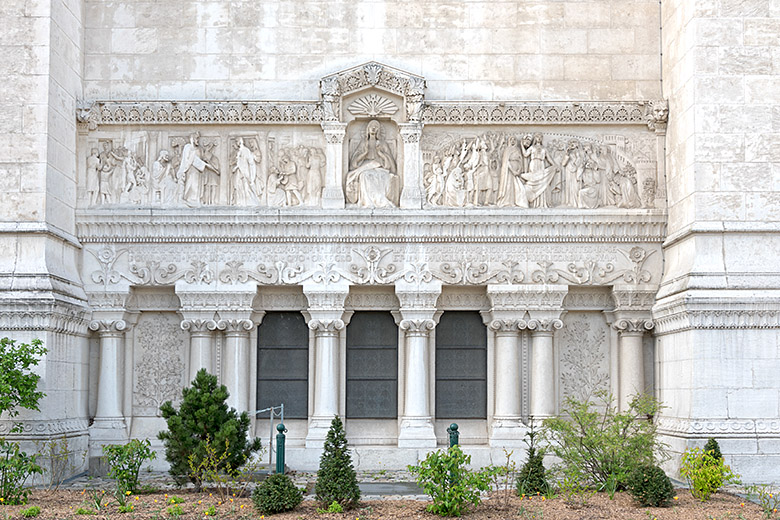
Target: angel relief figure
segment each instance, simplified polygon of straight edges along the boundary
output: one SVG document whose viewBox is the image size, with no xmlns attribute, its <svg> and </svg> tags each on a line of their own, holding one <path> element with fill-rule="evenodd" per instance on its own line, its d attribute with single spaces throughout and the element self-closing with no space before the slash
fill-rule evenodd
<svg viewBox="0 0 780 520">
<path fill-rule="evenodd" d="M 382 127 L 378 120 L 371 120 L 366 126 L 363 136 L 355 151 L 350 158 L 346 184 L 346 197 L 348 202 L 360 207 L 376 208 L 397 207 L 396 197 L 398 178 L 396 171 L 396 164 L 391 150 L 386 141 L 381 134 Z"/>
</svg>

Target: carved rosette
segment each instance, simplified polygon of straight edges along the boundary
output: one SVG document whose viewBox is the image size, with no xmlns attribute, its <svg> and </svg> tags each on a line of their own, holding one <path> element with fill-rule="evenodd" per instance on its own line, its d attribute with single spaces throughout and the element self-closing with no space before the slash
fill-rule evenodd
<svg viewBox="0 0 780 520">
<path fill-rule="evenodd" d="M 412 336 L 422 336 L 427 337 L 431 331 L 435 328 L 435 322 L 431 319 L 402 319 L 399 325 L 399 328 L 406 333 L 407 337 Z"/>
<path fill-rule="evenodd" d="M 181 329 L 188 332 L 192 335 L 207 335 L 218 328 L 218 324 L 215 320 L 203 319 L 186 319 L 181 321 Z"/>
<path fill-rule="evenodd" d="M 563 322 L 559 319 L 544 319 L 532 319 L 528 321 L 527 328 L 534 333 L 543 334 L 552 334 L 556 330 L 563 328 Z"/>
<path fill-rule="evenodd" d="M 496 334 L 503 335 L 516 335 L 521 330 L 528 329 L 528 324 L 525 320 L 519 319 L 494 319 L 489 324 L 490 329 L 494 331 Z"/>
<path fill-rule="evenodd" d="M 118 320 L 94 320 L 89 323 L 89 329 L 92 331 L 97 333 L 100 337 L 121 336 L 127 328 L 127 321 L 120 319 Z"/>
<path fill-rule="evenodd" d="M 640 319 L 620 318 L 613 323 L 612 327 L 622 335 L 640 335 L 647 331 L 652 330 L 654 326 L 654 322 L 650 319 L 638 318 Z"/>
<path fill-rule="evenodd" d="M 216 322 L 216 329 L 224 331 L 229 335 L 243 335 L 251 331 L 254 326 L 254 321 L 247 319 L 222 319 Z"/>
<path fill-rule="evenodd" d="M 309 328 L 314 331 L 316 335 L 321 336 L 336 335 L 345 328 L 345 324 L 343 320 L 339 319 L 313 319 L 308 322 Z"/>
</svg>

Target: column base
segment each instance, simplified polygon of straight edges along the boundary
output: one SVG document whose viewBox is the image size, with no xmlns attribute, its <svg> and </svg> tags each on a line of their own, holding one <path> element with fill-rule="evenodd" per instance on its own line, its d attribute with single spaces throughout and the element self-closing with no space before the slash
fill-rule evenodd
<svg viewBox="0 0 780 520">
<path fill-rule="evenodd" d="M 305 448 L 323 448 L 326 437 L 334 417 L 330 416 L 328 417 L 313 417 L 310 421 L 305 442 Z"/>
<path fill-rule="evenodd" d="M 404 187 L 401 194 L 400 201 L 400 207 L 403 209 L 421 209 L 423 204 L 423 193 L 421 189 L 416 187 Z"/>
<path fill-rule="evenodd" d="M 525 447 L 525 436 L 528 429 L 521 421 L 519 417 L 495 417 L 492 424 L 490 438 L 489 442 L 491 447 Z"/>
<path fill-rule="evenodd" d="M 343 190 L 339 187 L 324 187 L 322 194 L 322 207 L 328 209 L 341 209 L 345 208 L 345 198 Z"/>
<path fill-rule="evenodd" d="M 95 418 L 93 423 L 89 428 L 89 456 L 88 460 L 90 476 L 106 476 L 108 469 L 103 460 L 103 454 L 102 449 L 104 445 L 119 444 L 126 444 L 129 440 L 129 436 L 127 430 L 126 422 L 124 417 L 111 417 L 107 418 Z"/>
<path fill-rule="evenodd" d="M 437 442 L 431 417 L 407 417 L 402 419 L 399 432 L 398 443 L 398 448 L 437 448 Z"/>
</svg>

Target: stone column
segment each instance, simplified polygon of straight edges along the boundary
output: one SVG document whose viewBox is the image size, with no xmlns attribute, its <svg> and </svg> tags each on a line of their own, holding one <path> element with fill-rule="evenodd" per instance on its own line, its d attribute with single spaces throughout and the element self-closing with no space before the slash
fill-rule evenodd
<svg viewBox="0 0 780 520">
<path fill-rule="evenodd" d="M 309 328 L 314 331 L 314 348 L 315 356 L 314 373 L 310 377 L 310 384 L 314 385 L 313 399 L 313 413 L 310 419 L 306 442 L 307 447 L 322 447 L 333 417 L 340 414 L 340 388 L 342 375 L 340 369 L 339 356 L 340 334 L 344 327 L 344 304 L 350 288 L 346 283 L 326 284 L 304 284 L 303 289 L 309 303 L 308 313 L 310 317 L 308 324 Z"/>
<path fill-rule="evenodd" d="M 214 332 L 217 328 L 217 324 L 214 320 L 195 318 L 181 320 L 181 328 L 190 334 L 189 378 L 190 381 L 194 380 L 197 373 L 200 369 L 204 369 L 211 374 L 214 374 L 214 353 L 213 348 Z"/>
<path fill-rule="evenodd" d="M 398 446 L 404 448 L 435 448 L 437 444 L 433 424 L 431 405 L 431 397 L 428 392 L 430 387 L 430 380 L 433 371 L 430 365 L 430 345 L 429 336 L 435 325 L 436 303 L 441 292 L 441 283 L 437 281 L 418 283 L 399 281 L 396 285 L 396 294 L 400 303 L 400 314 L 402 319 L 399 326 L 404 333 L 405 365 L 405 376 L 403 394 L 404 409 L 399 431 Z"/>
<path fill-rule="evenodd" d="M 618 331 L 618 406 L 621 411 L 627 410 L 634 395 L 646 392 L 644 360 L 644 333 L 654 328 L 651 311 L 657 290 L 656 286 L 640 286 L 615 285 L 612 291 L 612 296 L 615 303 L 615 310 L 606 314 L 612 328 Z"/>
<path fill-rule="evenodd" d="M 530 413 L 534 420 L 540 420 L 556 415 L 556 377 L 553 336 L 554 330 L 562 328 L 563 324 L 561 320 L 556 318 L 529 319 L 528 327 L 531 332 L 532 355 L 531 382 L 531 400 Z"/>
<path fill-rule="evenodd" d="M 122 394 L 123 380 L 121 368 L 121 361 L 124 355 L 124 333 L 128 326 L 124 318 L 118 316 L 113 319 L 103 316 L 103 319 L 90 321 L 89 329 L 97 333 L 99 339 L 100 361 L 99 369 L 96 413 L 91 431 L 94 440 L 106 441 L 122 441 L 127 439 L 126 423 L 122 408 Z"/>
<path fill-rule="evenodd" d="M 345 198 L 343 186 L 342 172 L 343 168 L 343 143 L 346 132 L 346 128 L 347 124 L 334 121 L 321 122 L 321 126 L 325 135 L 326 143 L 326 173 L 325 184 L 322 194 L 322 208 L 345 208 Z"/>
<path fill-rule="evenodd" d="M 422 177 L 422 165 L 420 145 L 420 141 L 423 125 L 420 123 L 401 123 L 399 126 L 399 131 L 403 141 L 403 154 L 404 158 L 403 181 L 403 186 L 400 199 L 400 208 L 421 209 L 424 199 Z"/>
<path fill-rule="evenodd" d="M 489 285 L 486 290 L 491 303 L 488 326 L 495 333 L 494 350 L 494 397 L 493 420 L 490 433 L 490 446 L 505 447 L 521 445 L 526 429 L 522 423 L 522 398 L 521 393 L 522 375 L 521 370 L 520 331 L 528 326 L 523 318 L 526 314 L 524 294 L 518 285 Z"/>
<path fill-rule="evenodd" d="M 250 350 L 249 334 L 255 324 L 249 319 L 226 319 L 217 321 L 217 328 L 224 331 L 225 337 L 223 372 L 223 381 L 229 392 L 228 405 L 234 408 L 240 413 L 245 411 L 249 412 L 250 362 Z"/>
</svg>

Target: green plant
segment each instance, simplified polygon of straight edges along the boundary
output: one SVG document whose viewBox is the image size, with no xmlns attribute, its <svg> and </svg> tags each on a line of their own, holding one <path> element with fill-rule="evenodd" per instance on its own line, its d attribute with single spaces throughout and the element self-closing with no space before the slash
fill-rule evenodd
<svg viewBox="0 0 780 520">
<path fill-rule="evenodd" d="M 720 449 L 718 442 L 713 438 L 709 438 L 707 442 L 704 447 L 704 452 L 709 453 L 713 459 L 718 460 L 723 460 L 723 456 Z"/>
<path fill-rule="evenodd" d="M 182 498 L 177 496 L 173 496 L 168 499 L 168 504 L 172 504 L 171 505 L 184 503 L 186 501 Z"/>
<path fill-rule="evenodd" d="M 544 514 L 543 516 L 543 511 L 540 507 L 534 510 L 527 509 L 525 506 L 521 506 L 518 512 L 518 514 L 522 520 L 543 520 Z"/>
<path fill-rule="evenodd" d="M 362 508 L 358 511 L 358 515 L 356 520 L 370 520 L 373 513 L 373 509 L 370 505 L 366 507 Z"/>
<path fill-rule="evenodd" d="M 86 502 L 90 505 L 93 506 L 96 511 L 100 511 L 104 505 L 103 502 L 106 498 L 106 494 L 105 490 L 98 489 L 93 487 L 84 490 L 82 494 L 87 494 L 87 498 Z"/>
<path fill-rule="evenodd" d="M 625 488 L 629 474 L 636 466 L 655 464 L 657 455 L 661 461 L 666 458 L 666 446 L 658 441 L 653 417 L 659 412 L 660 404 L 654 397 L 644 394 L 634 396 L 627 410 L 619 413 L 611 395 L 605 392 L 596 392 L 594 401 L 584 401 L 568 398 L 561 416 L 544 420 L 542 437 L 553 454 L 560 459 L 564 474 L 573 479 L 578 479 L 586 485 L 613 491 Z"/>
<path fill-rule="evenodd" d="M 81 468 L 86 460 L 88 450 L 85 449 L 78 453 L 71 451 L 67 435 L 63 434 L 61 438 L 54 438 L 50 440 L 34 441 L 36 448 L 36 455 L 45 474 L 48 475 L 48 480 L 45 484 L 47 490 L 57 490 L 63 481 L 78 468 Z"/>
<path fill-rule="evenodd" d="M 183 508 L 179 505 L 173 505 L 175 506 L 168 507 L 167 510 L 168 515 L 173 517 L 177 517 L 177 518 L 183 515 L 184 513 Z"/>
<path fill-rule="evenodd" d="M 281 474 L 274 474 L 267 477 L 260 485 L 256 487 L 252 497 L 255 508 L 262 514 L 272 514 L 289 511 L 294 509 L 303 501 L 303 491 L 295 486 L 292 481 L 287 475 Z"/>
<path fill-rule="evenodd" d="M 360 492 L 354 468 L 352 462 L 342 421 L 339 417 L 335 416 L 326 437 L 324 448 L 320 461 L 315 488 L 316 500 L 325 507 L 335 501 L 345 508 L 350 509 L 358 505 L 360 498 Z"/>
<path fill-rule="evenodd" d="M 204 512 L 204 515 L 208 517 L 215 517 L 216 515 L 216 509 L 214 505 L 210 505 Z"/>
<path fill-rule="evenodd" d="M 506 509 L 510 504 L 511 497 L 514 493 L 516 472 L 516 463 L 512 460 L 513 452 L 503 448 L 505 460 L 503 465 L 495 467 L 492 471 L 493 487 L 496 493 L 492 496 L 495 505 L 501 509 Z"/>
<path fill-rule="evenodd" d="M 151 449 L 151 442 L 147 439 L 143 441 L 135 439 L 123 445 L 105 445 L 102 449 L 106 462 L 109 466 L 108 477 L 117 481 L 115 494 L 124 506 L 123 497 L 128 493 L 135 493 L 139 485 L 139 474 L 141 467 L 146 460 L 150 461 L 156 458 L 156 454 Z"/>
<path fill-rule="evenodd" d="M 780 493 L 772 487 L 767 485 L 751 485 L 746 488 L 746 492 L 750 500 L 758 503 L 765 518 L 770 519 L 776 516 L 780 507 Z"/>
<path fill-rule="evenodd" d="M 33 518 L 39 515 L 41 511 L 39 507 L 37 506 L 31 506 L 31 507 L 24 509 L 20 511 L 21 516 L 25 517 L 26 518 Z"/>
<path fill-rule="evenodd" d="M 533 418 L 528 421 L 530 425 L 525 441 L 528 447 L 528 458 L 522 467 L 517 478 L 517 493 L 520 495 L 528 495 L 538 493 L 544 494 L 548 493 L 550 487 L 547 481 L 543 458 L 544 460 L 544 454 L 543 450 L 537 450 L 536 437 L 538 433 L 535 428 Z"/>
<path fill-rule="evenodd" d="M 97 511 L 87 508 L 79 507 L 76 511 L 76 515 L 97 515 Z"/>
<path fill-rule="evenodd" d="M 336 501 L 332 501 L 327 508 L 317 508 L 317 514 L 336 513 L 342 513 L 344 510 L 341 504 Z"/>
<path fill-rule="evenodd" d="M 587 506 L 589 500 L 597 491 L 586 484 L 577 472 L 570 474 L 565 472 L 565 468 L 558 468 L 557 471 L 559 473 L 558 484 L 560 492 L 567 504 L 576 508 Z"/>
<path fill-rule="evenodd" d="M 199 491 L 203 485 L 202 474 L 190 472 L 190 467 L 198 465 L 207 456 L 206 449 L 208 441 L 216 451 L 219 460 L 218 469 L 228 474 L 235 474 L 251 455 L 261 449 L 260 439 L 249 440 L 247 436 L 250 421 L 247 412 L 239 414 L 233 409 L 227 406 L 228 391 L 224 385 L 218 385 L 216 376 L 208 374 L 203 368 L 197 374 L 190 387 L 183 389 L 183 399 L 180 409 L 176 410 L 170 401 L 163 404 L 160 409 L 167 422 L 168 430 L 159 433 L 158 437 L 163 440 L 166 450 L 166 459 L 171 465 L 170 472 L 176 482 L 183 485 L 189 479 Z"/>
<path fill-rule="evenodd" d="M 427 511 L 444 516 L 461 516 L 466 510 L 469 505 L 478 505 L 481 500 L 480 493 L 488 490 L 495 468 L 489 468 L 479 471 L 469 471 L 466 466 L 471 462 L 471 457 L 463 453 L 460 447 L 456 445 L 445 451 L 438 451 L 432 452 L 417 466 L 408 466 L 409 471 L 417 476 L 417 482 L 432 499 L 432 503 L 427 507 Z"/>
<path fill-rule="evenodd" d="M 29 489 L 24 488 L 26 480 L 32 475 L 44 473 L 42 469 L 36 462 L 36 455 L 29 455 L 21 450 L 18 443 L 8 441 L 4 438 L 0 438 L 0 496 L 3 504 L 26 504 L 29 493 Z"/>
<path fill-rule="evenodd" d="M 131 503 L 126 505 L 120 505 L 118 508 L 118 512 L 121 513 L 127 513 L 132 512 L 134 511 L 134 507 Z"/>
<path fill-rule="evenodd" d="M 663 470 L 657 466 L 650 465 L 636 467 L 629 476 L 627 483 L 627 488 L 634 499 L 643 507 L 656 507 L 668 505 L 674 495 L 673 487 L 670 480 Z"/>
<path fill-rule="evenodd" d="M 731 468 L 724 464 L 723 459 L 715 459 L 711 453 L 698 448 L 693 448 L 683 452 L 680 472 L 688 482 L 692 495 L 703 503 L 725 483 L 739 483 L 739 476 L 732 472 Z"/>
</svg>

